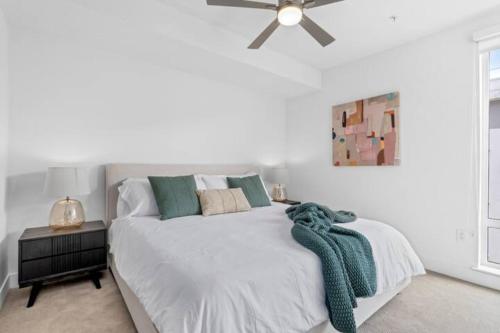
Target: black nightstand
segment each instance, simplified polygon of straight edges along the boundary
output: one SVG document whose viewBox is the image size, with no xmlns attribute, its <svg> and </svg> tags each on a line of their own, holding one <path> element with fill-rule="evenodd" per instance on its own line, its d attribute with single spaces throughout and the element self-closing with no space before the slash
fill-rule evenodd
<svg viewBox="0 0 500 333">
<path fill-rule="evenodd" d="M 107 229 L 102 221 L 85 222 L 80 228 L 53 231 L 50 227 L 27 228 L 18 240 L 19 252 L 18 269 L 19 273 L 18 280 L 20 288 L 32 286 L 27 307 L 31 307 L 34 303 L 43 283 L 70 275 L 88 273 L 96 288 L 100 290 L 99 271 L 107 269 Z"/>
<path fill-rule="evenodd" d="M 280 201 L 273 200 L 273 202 L 281 203 L 291 205 L 300 205 L 301 203 L 300 201 L 296 201 L 290 200 L 286 199 L 288 200 Z"/>
</svg>

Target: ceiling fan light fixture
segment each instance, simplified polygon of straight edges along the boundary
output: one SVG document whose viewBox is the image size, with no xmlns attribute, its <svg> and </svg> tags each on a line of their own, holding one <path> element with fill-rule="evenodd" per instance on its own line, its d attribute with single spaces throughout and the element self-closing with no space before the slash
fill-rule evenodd
<svg viewBox="0 0 500 333">
<path fill-rule="evenodd" d="M 288 6 L 282 7 L 278 12 L 278 20 L 282 25 L 287 26 L 293 26 L 298 24 L 302 20 L 303 14 L 302 8 L 299 7 L 295 5 L 290 5 Z"/>
</svg>

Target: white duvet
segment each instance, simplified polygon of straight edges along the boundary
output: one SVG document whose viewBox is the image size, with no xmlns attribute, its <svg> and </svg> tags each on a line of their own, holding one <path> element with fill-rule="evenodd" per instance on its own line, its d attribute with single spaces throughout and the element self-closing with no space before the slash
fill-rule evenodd
<svg viewBox="0 0 500 333">
<path fill-rule="evenodd" d="M 111 250 L 119 273 L 142 303 L 153 322 L 161 333 L 174 333 L 267 332 L 280 333 L 305 332 L 327 320 L 328 315 L 324 300 L 324 293 L 320 262 L 316 255 L 303 247 L 292 238 L 290 231 L 293 225 L 284 212 L 287 206 L 276 204 L 270 207 L 257 208 L 247 212 L 206 217 L 193 216 L 161 221 L 155 217 L 138 217 L 116 220 L 110 229 Z M 393 288 L 409 277 L 425 273 L 422 264 L 406 239 L 396 229 L 379 222 L 359 218 L 357 222 L 341 225 L 361 232 L 371 243 L 377 271 L 378 295 Z"/>
</svg>

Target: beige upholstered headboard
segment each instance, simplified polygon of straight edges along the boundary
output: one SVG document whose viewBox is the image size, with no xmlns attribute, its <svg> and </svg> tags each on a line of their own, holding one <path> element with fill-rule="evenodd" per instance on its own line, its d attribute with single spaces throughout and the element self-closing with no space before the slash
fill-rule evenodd
<svg viewBox="0 0 500 333">
<path fill-rule="evenodd" d="M 259 172 L 259 168 L 254 165 L 197 165 L 141 164 L 111 164 L 106 166 L 106 222 L 108 227 L 116 216 L 116 210 L 118 195 L 118 187 L 122 181 L 128 178 L 145 178 L 148 176 L 173 176 L 197 174 L 208 174 L 235 175 L 239 175 L 251 172 Z"/>
</svg>

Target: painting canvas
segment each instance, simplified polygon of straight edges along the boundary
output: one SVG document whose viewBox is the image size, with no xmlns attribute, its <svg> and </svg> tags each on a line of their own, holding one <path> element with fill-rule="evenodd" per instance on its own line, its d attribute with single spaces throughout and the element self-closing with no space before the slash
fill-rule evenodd
<svg viewBox="0 0 500 333">
<path fill-rule="evenodd" d="M 333 107 L 332 111 L 333 123 L 332 128 L 333 150 L 333 166 L 390 166 L 399 165 L 400 161 L 399 150 L 399 117 L 400 97 L 398 91 L 388 94 L 344 104 Z"/>
</svg>

